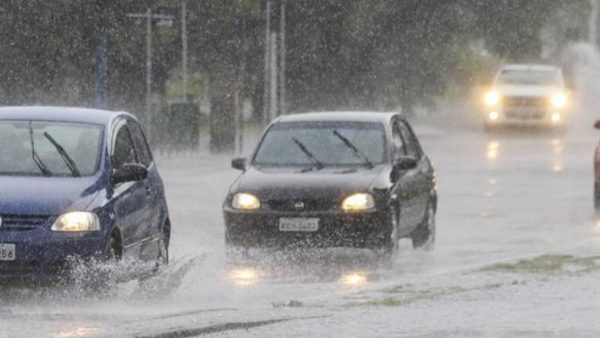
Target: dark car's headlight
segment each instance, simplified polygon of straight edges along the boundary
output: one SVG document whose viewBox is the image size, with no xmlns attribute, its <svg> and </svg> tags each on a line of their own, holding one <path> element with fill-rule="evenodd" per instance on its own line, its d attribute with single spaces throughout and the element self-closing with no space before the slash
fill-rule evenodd
<svg viewBox="0 0 600 338">
<path fill-rule="evenodd" d="M 341 204 L 341 208 L 345 211 L 353 212 L 354 211 L 361 211 L 368 210 L 374 208 L 375 204 L 374 200 L 372 195 L 368 193 L 355 193 L 345 198 Z"/>
<path fill-rule="evenodd" d="M 95 213 L 78 211 L 64 213 L 58 217 L 54 223 L 51 228 L 52 231 L 61 232 L 79 232 L 96 231 L 100 230 L 100 222 L 98 217 Z"/>
<path fill-rule="evenodd" d="M 237 193 L 233 198 L 232 203 L 232 207 L 236 209 L 243 210 L 254 210 L 259 209 L 261 205 L 260 201 L 257 197 L 252 194 L 248 193 Z"/>
</svg>

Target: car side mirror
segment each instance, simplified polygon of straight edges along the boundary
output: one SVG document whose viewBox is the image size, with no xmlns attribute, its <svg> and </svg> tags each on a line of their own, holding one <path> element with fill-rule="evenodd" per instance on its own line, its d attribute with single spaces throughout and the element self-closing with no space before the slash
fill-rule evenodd
<svg viewBox="0 0 600 338">
<path fill-rule="evenodd" d="M 594 128 L 599 129 L 600 129 L 600 119 L 598 120 L 596 120 L 594 124 Z"/>
<path fill-rule="evenodd" d="M 118 169 L 113 170 L 111 177 L 111 183 L 115 185 L 121 183 L 142 180 L 146 178 L 148 174 L 147 168 L 140 164 L 125 164 Z"/>
<path fill-rule="evenodd" d="M 400 178 L 400 174 L 404 171 L 408 170 L 413 169 L 417 166 L 417 161 L 415 158 L 408 156 L 400 156 L 394 160 L 391 174 L 390 179 L 394 182 Z"/>
<path fill-rule="evenodd" d="M 245 170 L 246 168 L 246 159 L 244 158 L 234 158 L 231 162 L 232 169 L 233 168 L 239 170 Z"/>
</svg>

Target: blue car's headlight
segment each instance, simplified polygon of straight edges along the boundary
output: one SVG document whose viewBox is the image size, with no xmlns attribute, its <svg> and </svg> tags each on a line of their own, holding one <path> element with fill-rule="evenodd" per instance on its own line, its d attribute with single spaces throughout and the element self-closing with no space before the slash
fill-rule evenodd
<svg viewBox="0 0 600 338">
<path fill-rule="evenodd" d="M 54 223 L 51 228 L 52 231 L 63 232 L 77 232 L 96 231 L 100 230 L 100 224 L 98 216 L 96 214 L 89 212 L 85 212 L 75 211 L 71 212 L 65 213 L 58 217 Z"/>
</svg>

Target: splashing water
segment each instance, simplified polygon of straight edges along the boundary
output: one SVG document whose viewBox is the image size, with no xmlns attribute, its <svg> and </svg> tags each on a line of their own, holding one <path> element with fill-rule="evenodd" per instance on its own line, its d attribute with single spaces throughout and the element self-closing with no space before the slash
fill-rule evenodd
<svg viewBox="0 0 600 338">
<path fill-rule="evenodd" d="M 597 47 L 592 44 L 585 42 L 577 42 L 572 44 L 567 48 L 565 60 L 572 70 L 574 83 L 573 94 L 575 101 L 574 113 L 577 117 L 574 121 L 576 126 L 590 128 L 594 120 L 600 118 L 600 52 Z"/>
</svg>

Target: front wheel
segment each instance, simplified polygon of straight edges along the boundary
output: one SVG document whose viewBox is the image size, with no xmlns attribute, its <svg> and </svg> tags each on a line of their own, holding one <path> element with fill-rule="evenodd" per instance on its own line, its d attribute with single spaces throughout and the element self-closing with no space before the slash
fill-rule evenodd
<svg viewBox="0 0 600 338">
<path fill-rule="evenodd" d="M 170 232 L 170 228 L 167 223 L 164 227 L 158 242 L 158 251 L 155 266 L 155 272 L 161 268 L 167 266 L 169 262 L 169 250 Z"/>
<path fill-rule="evenodd" d="M 435 244 L 436 230 L 436 223 L 435 219 L 436 213 L 435 205 L 433 201 L 430 201 L 428 205 L 427 211 L 425 217 L 423 221 L 410 235 L 414 249 L 432 250 Z"/>
<path fill-rule="evenodd" d="M 398 252 L 399 248 L 399 214 L 396 208 L 391 207 L 388 213 L 388 225 L 390 229 L 390 232 L 384 240 L 382 246 L 379 250 L 381 251 L 381 255 L 384 259 L 389 260 L 394 259 Z"/>
</svg>

